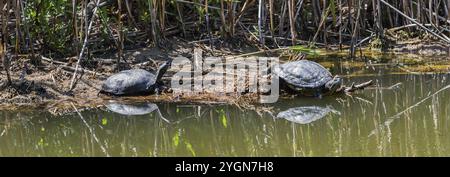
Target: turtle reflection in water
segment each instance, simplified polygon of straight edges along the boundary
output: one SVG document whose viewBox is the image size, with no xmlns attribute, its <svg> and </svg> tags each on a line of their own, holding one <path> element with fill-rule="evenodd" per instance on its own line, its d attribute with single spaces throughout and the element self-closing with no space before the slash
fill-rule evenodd
<svg viewBox="0 0 450 177">
<path fill-rule="evenodd" d="M 322 118 L 326 116 L 330 113 L 334 113 L 340 115 L 340 112 L 334 109 L 330 106 L 322 107 L 324 106 L 301 106 L 303 107 L 299 107 L 291 108 L 285 111 L 278 113 L 277 118 L 283 118 L 289 121 L 301 124 L 307 124 Z"/>
<path fill-rule="evenodd" d="M 158 106 L 156 104 L 152 103 L 131 104 L 127 104 L 115 102 L 109 102 L 111 103 L 104 105 L 108 108 L 107 109 L 113 112 L 123 115 L 131 116 L 144 115 L 149 114 L 155 111 L 157 111 L 156 112 L 160 118 L 169 123 L 171 122 L 165 118 L 164 117 L 161 113 Z"/>
</svg>

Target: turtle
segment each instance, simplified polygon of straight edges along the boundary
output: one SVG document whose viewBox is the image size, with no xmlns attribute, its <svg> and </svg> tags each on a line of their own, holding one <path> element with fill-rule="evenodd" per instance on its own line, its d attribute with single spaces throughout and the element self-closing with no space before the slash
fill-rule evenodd
<svg viewBox="0 0 450 177">
<path fill-rule="evenodd" d="M 110 101 L 110 103 L 106 104 L 107 109 L 111 111 L 122 115 L 131 116 L 136 116 L 149 114 L 155 111 L 160 118 L 169 123 L 171 122 L 165 118 L 160 111 L 158 105 L 153 103 L 137 103 L 133 104 L 114 102 L 116 101 Z"/>
<path fill-rule="evenodd" d="M 134 115 L 143 115 L 148 114 L 158 109 L 158 107 L 157 105 L 153 103 L 137 104 L 126 104 L 114 102 L 112 102 L 110 103 L 105 105 L 107 108 L 109 110 L 122 115 L 129 115 L 133 116 Z"/>
<path fill-rule="evenodd" d="M 137 69 L 125 70 L 115 74 L 109 77 L 103 84 L 100 93 L 112 94 L 117 96 L 128 95 L 132 95 L 152 93 L 159 92 L 162 86 L 161 78 L 171 65 L 171 61 L 167 61 L 158 68 L 158 69 L 155 75 L 143 69 Z"/>
<path fill-rule="evenodd" d="M 303 95 L 308 96 L 313 96 L 320 97 L 323 95 L 331 94 L 336 92 L 340 90 L 342 86 L 342 79 L 339 75 L 334 76 L 326 69 L 318 63 L 312 61 L 306 60 L 298 60 L 300 61 L 289 62 L 282 64 L 276 65 L 271 71 L 276 75 L 291 89 Z"/>
<path fill-rule="evenodd" d="M 278 113 L 276 117 L 279 118 L 283 118 L 289 121 L 296 123 L 303 124 L 307 124 L 320 119 L 324 117 L 330 113 L 334 113 L 340 115 L 340 114 L 341 113 L 330 106 L 323 107 L 325 106 L 304 106 L 300 107 L 290 108 L 289 109 Z"/>
</svg>

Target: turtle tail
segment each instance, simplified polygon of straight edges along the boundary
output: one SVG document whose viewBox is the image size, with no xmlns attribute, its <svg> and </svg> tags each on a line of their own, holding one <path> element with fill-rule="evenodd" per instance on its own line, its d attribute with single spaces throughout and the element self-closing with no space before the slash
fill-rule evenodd
<svg viewBox="0 0 450 177">
<path fill-rule="evenodd" d="M 165 74 L 169 67 L 171 66 L 172 60 L 170 60 L 166 62 L 159 67 L 156 74 L 156 82 L 159 82 L 164 74 Z"/>
</svg>

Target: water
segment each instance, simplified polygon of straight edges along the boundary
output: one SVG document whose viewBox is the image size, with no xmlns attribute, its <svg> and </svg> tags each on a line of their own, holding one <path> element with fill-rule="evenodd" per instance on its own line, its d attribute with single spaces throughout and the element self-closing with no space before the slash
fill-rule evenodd
<svg viewBox="0 0 450 177">
<path fill-rule="evenodd" d="M 338 60 L 327 63 L 332 65 L 332 72 L 344 75 L 345 81 L 363 82 L 372 78 L 379 87 L 365 90 L 351 96 L 332 96 L 321 99 L 297 97 L 280 99 L 278 103 L 266 105 L 273 108 L 271 113 L 242 110 L 234 106 L 226 105 L 213 106 L 203 105 L 184 105 L 172 103 L 154 104 L 141 103 L 134 109 L 139 109 L 143 115 L 122 115 L 111 111 L 106 107 L 82 111 L 83 120 L 77 113 L 55 116 L 41 110 L 0 111 L 0 156 L 185 156 L 450 156 L 450 89 L 442 89 L 450 84 L 449 74 L 427 74 L 421 75 L 402 73 L 395 67 L 388 65 L 356 66 Z M 277 114 L 285 115 L 284 118 L 276 118 Z M 297 121 L 292 121 L 297 114 Z M 298 114 L 286 111 L 293 110 Z"/>
</svg>

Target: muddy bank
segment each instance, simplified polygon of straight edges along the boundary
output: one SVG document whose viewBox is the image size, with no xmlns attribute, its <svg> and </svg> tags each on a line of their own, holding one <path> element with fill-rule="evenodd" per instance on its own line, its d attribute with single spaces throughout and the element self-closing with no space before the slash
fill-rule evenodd
<svg viewBox="0 0 450 177">
<path fill-rule="evenodd" d="M 234 49 L 223 46 L 217 46 L 212 50 L 206 46 L 186 42 L 174 38 L 165 48 L 147 47 L 124 51 L 124 60 L 118 65 L 116 65 L 117 57 L 116 53 L 94 56 L 82 62 L 83 70 L 79 70 L 77 79 L 74 89 L 69 89 L 71 80 L 74 72 L 76 62 L 75 57 L 53 59 L 46 56 L 39 56 L 41 63 L 37 65 L 30 64 L 31 62 L 30 56 L 24 55 L 12 60 L 10 69 L 12 84 L 7 83 L 6 75 L 2 67 L 0 71 L 0 109 L 10 109 L 14 106 L 28 106 L 46 109 L 53 113 L 58 114 L 72 111 L 72 103 L 81 109 L 86 108 L 91 108 L 105 104 L 110 100 L 117 100 L 127 102 L 140 102 L 144 101 L 155 102 L 175 102 L 205 104 L 231 104 L 246 100 L 249 102 L 250 96 L 232 95 L 214 95 L 207 93 L 199 95 L 182 95 L 174 96 L 168 91 L 157 95 L 126 97 L 114 97 L 102 94 L 98 94 L 102 84 L 105 79 L 119 70 L 139 68 L 154 72 L 159 65 L 168 60 L 181 56 L 188 58 L 192 58 L 194 48 L 203 50 L 205 56 L 214 56 L 233 55 L 250 51 L 255 51 L 246 47 Z M 170 69 L 163 78 L 163 82 L 168 85 L 175 70 Z"/>
<path fill-rule="evenodd" d="M 168 48 L 141 48 L 123 51 L 125 60 L 118 66 L 116 65 L 117 54 L 111 54 L 91 57 L 86 61 L 82 62 L 85 70 L 81 73 L 82 77 L 78 77 L 75 88 L 71 91 L 69 88 L 75 65 L 75 58 L 53 59 L 40 55 L 42 64 L 36 65 L 31 64 L 30 57 L 25 55 L 18 59 L 12 60 L 11 67 L 11 71 L 13 83 L 8 86 L 3 67 L 0 73 L 0 109 L 4 109 L 22 105 L 36 107 L 48 110 L 53 113 L 58 114 L 72 111 L 72 103 L 81 109 L 85 108 L 90 109 L 108 103 L 109 100 L 116 100 L 130 102 L 140 102 L 144 101 L 153 102 L 172 102 L 206 104 L 233 104 L 248 108 L 255 108 L 251 104 L 257 102 L 258 98 L 257 94 L 238 95 L 234 94 L 226 94 L 218 95 L 211 92 L 194 95 L 180 95 L 176 96 L 171 93 L 163 93 L 160 95 L 138 96 L 132 97 L 114 97 L 98 94 L 101 85 L 106 78 L 116 72 L 117 66 L 120 70 L 134 68 L 141 68 L 154 72 L 159 65 L 171 58 L 182 56 L 191 59 L 194 48 L 202 48 L 205 56 L 221 56 L 230 55 L 234 56 L 259 50 L 253 48 L 233 49 L 221 46 L 222 48 L 217 47 L 213 50 L 204 45 L 192 44 L 175 39 L 173 41 Z M 424 59 L 418 55 L 411 55 L 408 60 L 402 61 L 401 69 L 406 73 L 411 72 L 448 72 L 450 69 L 450 63 L 441 61 L 437 62 L 431 62 Z M 343 62 L 350 67 L 365 67 L 371 65 L 366 62 Z M 163 82 L 168 86 L 172 75 L 177 71 L 170 69 L 163 79 Z M 399 48 L 394 52 L 423 54 L 415 50 L 402 50 Z M 444 51 L 444 48 L 436 45 L 433 50 Z M 280 54 L 272 52 L 265 55 L 279 56 L 287 53 Z M 387 52 L 382 55 L 396 55 L 395 53 Z M 329 62 L 321 63 L 328 68 Z M 431 45 L 422 43 L 421 45 Z"/>
</svg>

